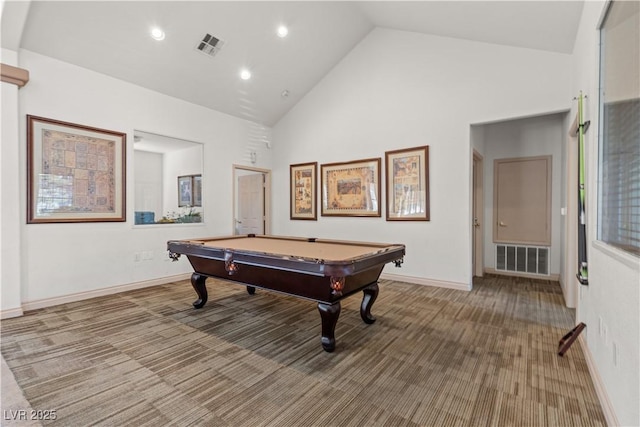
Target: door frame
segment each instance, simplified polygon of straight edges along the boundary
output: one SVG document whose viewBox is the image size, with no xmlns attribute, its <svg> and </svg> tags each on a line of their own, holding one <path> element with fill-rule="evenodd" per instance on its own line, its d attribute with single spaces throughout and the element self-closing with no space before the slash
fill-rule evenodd
<svg viewBox="0 0 640 427">
<path fill-rule="evenodd" d="M 478 152 L 474 148 L 472 162 L 472 217 L 471 221 L 472 233 L 472 263 L 473 269 L 472 276 L 482 277 L 484 270 L 484 255 L 483 251 L 484 247 L 484 191 L 483 187 L 484 175 L 484 171 L 483 156 Z M 478 224 L 476 227 L 476 219 Z"/>
<path fill-rule="evenodd" d="M 253 172 L 262 173 L 264 177 L 264 226 L 265 234 L 271 234 L 271 170 L 235 164 L 232 164 L 232 203 L 231 234 L 234 234 L 236 217 L 236 206 L 238 201 L 237 196 L 237 187 L 236 183 L 237 177 L 236 172 L 239 170 Z"/>
</svg>

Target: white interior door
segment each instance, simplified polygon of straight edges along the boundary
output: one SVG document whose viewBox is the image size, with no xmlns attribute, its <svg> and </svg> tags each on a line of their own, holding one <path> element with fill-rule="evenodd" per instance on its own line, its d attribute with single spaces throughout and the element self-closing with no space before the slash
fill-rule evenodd
<svg viewBox="0 0 640 427">
<path fill-rule="evenodd" d="M 238 214 L 236 220 L 236 234 L 265 234 L 265 218 L 264 175 L 261 173 L 252 173 L 247 175 L 238 176 Z"/>
</svg>

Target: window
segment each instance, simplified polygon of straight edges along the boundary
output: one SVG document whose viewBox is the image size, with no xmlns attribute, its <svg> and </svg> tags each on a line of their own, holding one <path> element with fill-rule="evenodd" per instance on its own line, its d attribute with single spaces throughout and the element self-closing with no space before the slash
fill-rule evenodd
<svg viewBox="0 0 640 427">
<path fill-rule="evenodd" d="M 136 130 L 134 134 L 134 172 L 135 192 L 134 197 L 135 225 L 187 223 L 196 223 L 203 222 L 204 216 L 202 201 L 203 144 Z M 185 199 L 187 192 L 189 197 Z"/>
<path fill-rule="evenodd" d="M 599 162 L 598 239 L 607 243 L 634 254 L 640 255 L 640 2 L 614 1 L 610 3 L 600 30 L 600 121 Z"/>
</svg>

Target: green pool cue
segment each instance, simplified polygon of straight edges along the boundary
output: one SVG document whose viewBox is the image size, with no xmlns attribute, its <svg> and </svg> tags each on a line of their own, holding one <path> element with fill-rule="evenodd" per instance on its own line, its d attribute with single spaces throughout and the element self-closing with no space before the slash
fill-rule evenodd
<svg viewBox="0 0 640 427">
<path fill-rule="evenodd" d="M 588 271 L 587 256 L 586 233 L 586 218 L 585 195 L 585 155 L 584 140 L 585 124 L 583 120 L 583 95 L 581 91 L 578 100 L 578 134 L 579 154 L 578 177 L 578 269 L 577 278 L 582 285 L 588 285 Z"/>
</svg>

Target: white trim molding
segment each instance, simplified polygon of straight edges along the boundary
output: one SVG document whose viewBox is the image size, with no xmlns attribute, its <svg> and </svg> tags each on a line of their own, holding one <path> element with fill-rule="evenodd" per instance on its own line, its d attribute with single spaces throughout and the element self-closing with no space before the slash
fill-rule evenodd
<svg viewBox="0 0 640 427">
<path fill-rule="evenodd" d="M 471 291 L 472 287 L 470 283 L 453 282 L 433 279 L 393 274 L 385 273 L 381 273 L 380 279 L 397 281 L 416 284 L 451 289 L 467 291 Z"/>
<path fill-rule="evenodd" d="M 16 308 L 15 308 L 3 310 L 0 311 L 0 319 L 6 319 L 10 318 L 19 317 L 23 315 L 23 309 L 20 307 Z"/>
<path fill-rule="evenodd" d="M 108 295 L 154 286 L 180 281 L 188 280 L 191 274 L 187 273 L 178 275 L 144 281 L 83 292 L 56 297 L 23 302 L 23 307 L 0 311 L 1 319 L 23 316 L 24 312 L 93 298 Z M 472 288 L 471 284 L 461 283 L 417 277 L 383 273 L 380 277 L 381 279 L 405 282 L 410 283 L 466 291 L 470 291 Z"/>
<path fill-rule="evenodd" d="M 27 311 L 39 309 L 67 303 L 75 302 L 92 298 L 108 295 L 160 285 L 179 281 L 186 280 L 192 275 L 189 273 L 183 274 L 121 285 L 72 294 L 56 297 L 24 302 L 22 306 L 22 310 Z"/>
</svg>

